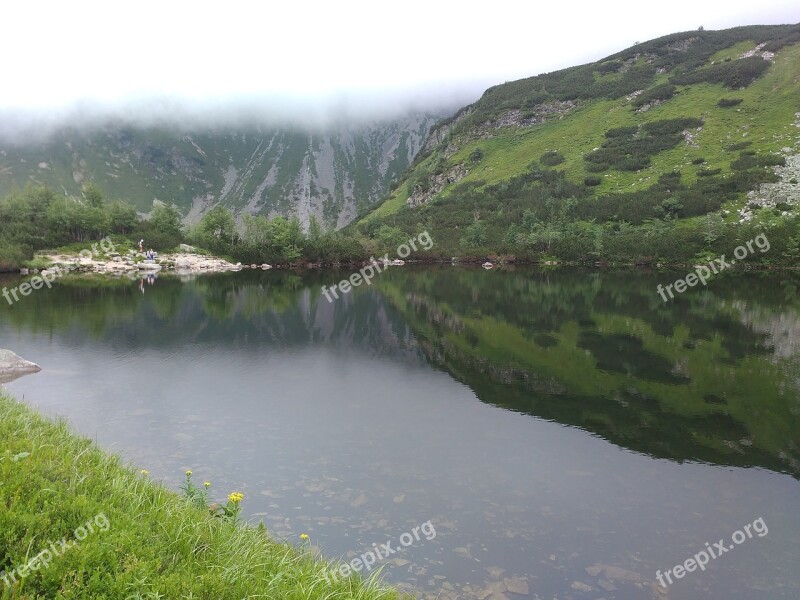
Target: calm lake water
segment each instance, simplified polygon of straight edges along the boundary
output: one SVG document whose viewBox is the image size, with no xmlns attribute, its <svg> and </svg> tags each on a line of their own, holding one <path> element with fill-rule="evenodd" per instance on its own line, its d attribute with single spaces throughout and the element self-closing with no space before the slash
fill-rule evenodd
<svg viewBox="0 0 800 600">
<path fill-rule="evenodd" d="M 393 269 L 330 305 L 320 291 L 348 273 L 245 272 L 184 280 L 162 276 L 152 283 L 68 278 L 0 311 L 0 345 L 42 365 L 43 371 L 4 386 L 20 399 L 46 413 L 65 416 L 75 429 L 177 489 L 189 467 L 198 481 L 211 480 L 218 500 L 234 489 L 245 493 L 244 510 L 250 522 L 264 521 L 274 536 L 298 545 L 301 532 L 328 556 L 350 559 L 388 542 L 398 551 L 382 562 L 385 580 L 415 591 L 420 598 L 507 599 L 797 599 L 800 593 L 800 307 L 797 277 L 739 273 L 663 304 L 655 285 L 673 282 L 681 274 L 516 270 L 488 271 L 451 267 Z M 761 518 L 769 533 L 754 536 L 664 589 L 655 577 L 721 540 L 730 547 L 733 534 Z M 437 535 L 402 548 L 399 537 L 430 520 Z"/>
</svg>

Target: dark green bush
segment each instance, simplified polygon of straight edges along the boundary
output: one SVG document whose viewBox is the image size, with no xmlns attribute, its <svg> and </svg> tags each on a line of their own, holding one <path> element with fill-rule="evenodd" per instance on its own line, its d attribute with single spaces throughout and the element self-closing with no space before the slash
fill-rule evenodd
<svg viewBox="0 0 800 600">
<path fill-rule="evenodd" d="M 673 213 L 677 211 L 680 217 L 700 216 L 718 210 L 724 202 L 739 198 L 741 193 L 752 189 L 759 184 L 776 180 L 777 176 L 768 170 L 757 169 L 739 172 L 725 178 L 710 176 L 701 178 L 689 186 L 681 184 L 681 174 L 677 172 L 666 173 L 659 177 L 658 182 L 647 189 L 634 192 L 614 193 L 600 197 L 590 196 L 580 199 L 575 211 L 577 218 L 599 222 L 612 221 L 625 221 L 635 225 L 657 216 L 664 216 L 667 211 Z M 674 198 L 681 205 L 679 209 L 675 203 L 663 203 Z"/>
<path fill-rule="evenodd" d="M 540 158 L 541 165 L 550 166 L 555 166 L 563 163 L 565 159 L 563 155 L 558 152 L 554 151 L 548 151 L 543 154 Z"/>
<path fill-rule="evenodd" d="M 694 165 L 698 165 L 702 164 L 706 162 L 704 158 L 700 157 L 699 157 L 692 160 L 692 164 Z"/>
<path fill-rule="evenodd" d="M 766 72 L 771 63 L 758 56 L 754 56 L 734 61 L 715 65 L 672 77 L 670 81 L 675 84 L 684 85 L 690 85 L 704 82 L 721 84 L 731 89 L 746 87 Z"/>
<path fill-rule="evenodd" d="M 643 125 L 643 129 L 649 134 L 655 136 L 660 136 L 679 133 L 687 129 L 696 128 L 700 127 L 704 124 L 703 119 L 688 117 L 648 122 Z"/>
<path fill-rule="evenodd" d="M 598 176 L 588 176 L 584 178 L 584 185 L 591 187 L 600 185 L 602 181 L 602 179 Z"/>
<path fill-rule="evenodd" d="M 650 156 L 637 155 L 635 156 L 627 156 L 617 163 L 617 168 L 622 171 L 627 171 L 636 172 L 648 167 L 651 163 Z"/>
<path fill-rule="evenodd" d="M 800 42 L 800 27 L 796 25 L 783 35 L 766 43 L 766 44 L 761 50 L 769 52 L 777 52 L 786 46 Z"/>
<path fill-rule="evenodd" d="M 664 150 L 674 148 L 683 140 L 682 131 L 687 128 L 701 126 L 704 121 L 694 118 L 678 118 L 647 123 L 640 128 L 635 126 L 610 129 L 605 134 L 606 138 L 600 148 L 584 155 L 584 159 L 588 164 L 586 169 L 590 172 L 600 172 L 612 167 L 621 171 L 636 171 L 649 167 L 652 157 Z"/>
<path fill-rule="evenodd" d="M 780 155 L 774 154 L 767 154 L 765 155 L 759 155 L 757 158 L 760 166 L 786 166 L 786 161 L 785 157 Z"/>
<path fill-rule="evenodd" d="M 718 101 L 717 106 L 720 108 L 727 108 L 734 107 L 742 103 L 744 99 L 738 98 L 723 98 Z"/>
<path fill-rule="evenodd" d="M 610 61 L 598 64 L 595 69 L 600 75 L 603 75 L 611 73 L 616 72 L 621 68 L 623 64 L 621 61 L 616 60 L 614 61 Z"/>
<path fill-rule="evenodd" d="M 677 171 L 673 171 L 671 172 L 665 173 L 660 176 L 656 187 L 668 191 L 672 188 L 679 186 L 681 181 L 682 176 L 681 172 Z"/>
<path fill-rule="evenodd" d="M 740 153 L 740 157 L 731 163 L 731 169 L 738 171 L 745 171 L 757 167 L 785 166 L 785 158 L 779 155 L 772 154 L 756 155 L 751 151 L 745 151 Z"/>
<path fill-rule="evenodd" d="M 698 172 L 698 176 L 701 177 L 708 177 L 718 175 L 721 171 L 720 167 L 716 169 L 702 169 Z"/>
<path fill-rule="evenodd" d="M 640 107 L 658 101 L 664 101 L 668 100 L 674 96 L 676 92 L 676 87 L 671 84 L 662 84 L 654 87 L 648 90 L 646 90 L 632 101 L 632 105 L 635 107 Z"/>
<path fill-rule="evenodd" d="M 731 163 L 731 169 L 734 169 L 736 171 L 746 171 L 747 169 L 751 169 L 758 166 L 758 161 L 754 155 L 742 152 L 736 160 Z"/>
<path fill-rule="evenodd" d="M 591 173 L 595 173 L 607 171 L 611 165 L 605 162 L 587 162 L 586 170 Z"/>
</svg>

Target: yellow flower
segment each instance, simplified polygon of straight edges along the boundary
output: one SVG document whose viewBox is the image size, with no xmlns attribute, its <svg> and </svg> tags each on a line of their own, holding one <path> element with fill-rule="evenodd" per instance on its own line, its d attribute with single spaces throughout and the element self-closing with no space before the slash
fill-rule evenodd
<svg viewBox="0 0 800 600">
<path fill-rule="evenodd" d="M 140 473 L 141 473 L 141 475 L 145 476 L 149 475 L 149 471 L 145 469 L 142 469 Z"/>
<path fill-rule="evenodd" d="M 211 482 L 210 481 L 206 481 L 203 483 L 204 487 L 209 488 L 211 486 Z"/>
<path fill-rule="evenodd" d="M 192 472 L 191 470 L 187 470 L 186 473 L 185 473 L 187 477 L 191 477 L 192 476 Z"/>
<path fill-rule="evenodd" d="M 304 533 L 303 533 L 299 535 L 300 539 L 304 541 L 309 539 L 309 538 L 308 534 Z"/>
<path fill-rule="evenodd" d="M 236 505 L 237 505 L 243 500 L 244 496 L 245 495 L 239 492 L 232 492 L 228 497 L 229 501 Z"/>
</svg>

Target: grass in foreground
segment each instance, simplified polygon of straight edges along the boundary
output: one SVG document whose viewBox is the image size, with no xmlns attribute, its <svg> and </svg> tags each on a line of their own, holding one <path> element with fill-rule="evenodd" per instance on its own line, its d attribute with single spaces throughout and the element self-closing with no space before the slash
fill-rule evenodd
<svg viewBox="0 0 800 600">
<path fill-rule="evenodd" d="M 63 421 L 52 422 L 0 392 L 0 575 L 17 572 L 17 583 L 0 581 L 0 599 L 124 598 L 129 599 L 233 599 L 254 598 L 320 600 L 402 600 L 400 592 L 354 577 L 332 583 L 323 580 L 328 564 L 313 557 L 309 551 L 271 540 L 261 528 L 234 526 L 190 505 L 184 498 L 121 464 L 120 458 L 108 455 L 88 440 L 75 435 Z M 18 570 L 47 548 L 64 549 L 58 542 L 65 538 L 70 548 L 21 579 Z"/>
</svg>

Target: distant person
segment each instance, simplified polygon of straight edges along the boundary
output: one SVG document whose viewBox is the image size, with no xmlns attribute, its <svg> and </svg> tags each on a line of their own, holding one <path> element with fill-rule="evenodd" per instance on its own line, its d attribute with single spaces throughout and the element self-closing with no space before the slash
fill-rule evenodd
<svg viewBox="0 0 800 600">
<path fill-rule="evenodd" d="M 142 239 L 141 238 L 138 244 L 138 249 L 140 253 L 144 251 L 144 240 Z"/>
</svg>

